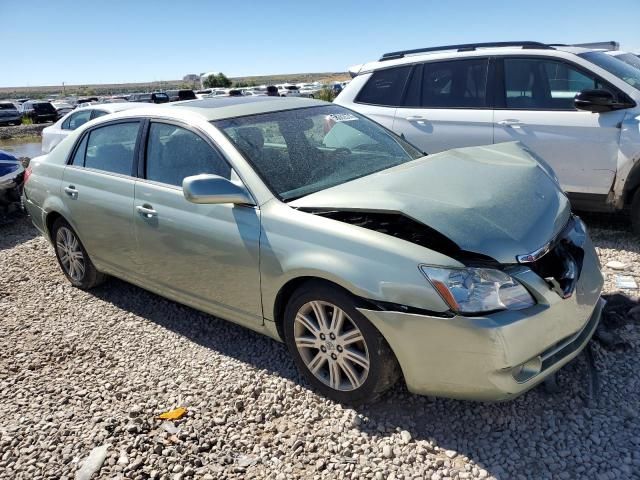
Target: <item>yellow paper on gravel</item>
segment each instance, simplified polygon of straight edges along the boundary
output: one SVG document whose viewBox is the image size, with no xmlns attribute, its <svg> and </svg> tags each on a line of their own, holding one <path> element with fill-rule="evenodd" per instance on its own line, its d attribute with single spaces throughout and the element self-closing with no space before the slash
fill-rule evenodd
<svg viewBox="0 0 640 480">
<path fill-rule="evenodd" d="M 180 407 L 163 413 L 159 415 L 158 419 L 169 420 L 177 420 L 181 418 L 187 413 L 187 409 L 183 407 Z"/>
</svg>

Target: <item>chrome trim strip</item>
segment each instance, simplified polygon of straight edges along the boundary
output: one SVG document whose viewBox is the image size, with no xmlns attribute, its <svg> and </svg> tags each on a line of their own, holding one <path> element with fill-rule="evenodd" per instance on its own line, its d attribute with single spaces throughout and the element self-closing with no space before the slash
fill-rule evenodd
<svg viewBox="0 0 640 480">
<path fill-rule="evenodd" d="M 516 255 L 516 259 L 518 263 L 523 264 L 532 263 L 538 260 L 548 253 L 557 240 L 564 236 L 570 226 L 574 225 L 577 218 L 574 214 L 571 214 L 565 225 L 556 236 L 544 245 L 538 249 L 528 254 Z"/>
<path fill-rule="evenodd" d="M 532 263 L 536 261 L 548 253 L 551 248 L 551 245 L 555 242 L 555 238 L 542 247 L 528 254 L 518 255 L 516 257 L 518 263 L 524 264 L 528 263 Z"/>
</svg>

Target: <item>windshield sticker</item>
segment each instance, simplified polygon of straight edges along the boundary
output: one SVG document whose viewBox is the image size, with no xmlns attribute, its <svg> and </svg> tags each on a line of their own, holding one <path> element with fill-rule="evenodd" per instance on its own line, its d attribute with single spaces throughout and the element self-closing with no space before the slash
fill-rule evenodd
<svg viewBox="0 0 640 480">
<path fill-rule="evenodd" d="M 328 115 L 328 119 L 332 120 L 335 122 L 344 122 L 358 120 L 358 119 L 359 118 L 352 114 L 348 113 L 341 113 L 337 114 L 330 114 Z"/>
</svg>

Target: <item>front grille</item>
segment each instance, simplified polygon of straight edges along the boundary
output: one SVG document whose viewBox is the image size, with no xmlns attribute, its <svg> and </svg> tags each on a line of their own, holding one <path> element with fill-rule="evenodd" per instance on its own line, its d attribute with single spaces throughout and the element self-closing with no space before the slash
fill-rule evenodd
<svg viewBox="0 0 640 480">
<path fill-rule="evenodd" d="M 586 239 L 586 233 L 583 222 L 577 217 L 572 216 L 563 230 L 556 238 L 546 254 L 527 265 L 548 283 L 554 291 L 563 298 L 568 298 L 573 294 L 582 269 L 584 257 L 584 243 Z"/>
</svg>

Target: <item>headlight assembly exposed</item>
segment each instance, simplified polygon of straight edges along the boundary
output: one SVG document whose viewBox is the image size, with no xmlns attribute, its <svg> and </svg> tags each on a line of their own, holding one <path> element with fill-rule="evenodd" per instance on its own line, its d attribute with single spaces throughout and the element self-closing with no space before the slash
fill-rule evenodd
<svg viewBox="0 0 640 480">
<path fill-rule="evenodd" d="M 535 304 L 535 300 L 527 290 L 510 276 L 499 270 L 484 268 L 470 268 L 450 269 L 423 265 L 420 268 L 425 275 L 452 310 L 466 314 L 500 310 L 518 310 L 529 307 Z"/>
</svg>

